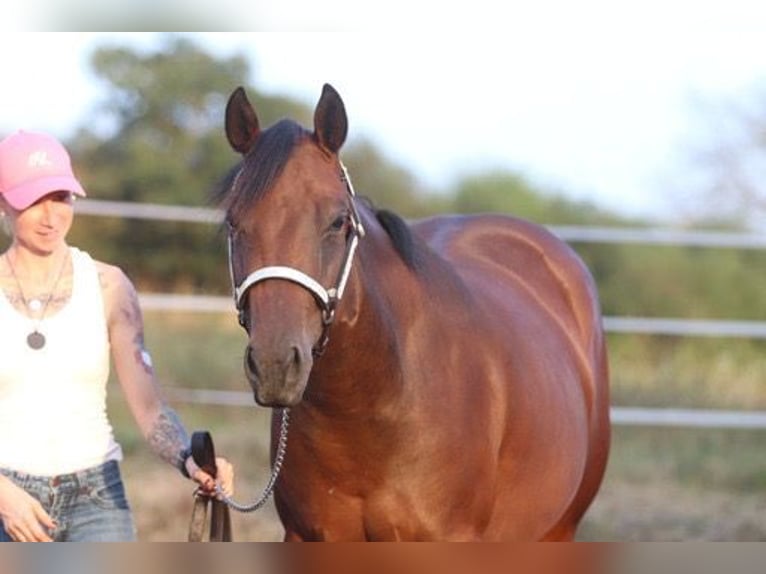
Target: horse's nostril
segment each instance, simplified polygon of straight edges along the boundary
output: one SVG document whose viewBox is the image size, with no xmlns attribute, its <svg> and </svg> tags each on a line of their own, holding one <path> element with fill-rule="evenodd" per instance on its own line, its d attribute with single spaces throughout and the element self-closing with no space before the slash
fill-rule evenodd
<svg viewBox="0 0 766 574">
<path fill-rule="evenodd" d="M 302 354 L 299 348 L 293 345 L 285 358 L 285 361 L 283 365 L 284 373 L 286 380 L 291 382 L 297 378 L 300 378 L 301 374 L 302 358 Z"/>
<path fill-rule="evenodd" d="M 292 364 L 296 366 L 300 366 L 302 362 L 302 354 L 300 348 L 294 346 L 293 348 L 292 346 L 293 355 L 293 359 Z"/>
<path fill-rule="evenodd" d="M 249 345 L 245 350 L 244 357 L 244 362 L 245 370 L 249 380 L 253 380 L 257 378 L 259 370 L 256 362 L 253 357 L 252 353 L 252 349 Z"/>
</svg>

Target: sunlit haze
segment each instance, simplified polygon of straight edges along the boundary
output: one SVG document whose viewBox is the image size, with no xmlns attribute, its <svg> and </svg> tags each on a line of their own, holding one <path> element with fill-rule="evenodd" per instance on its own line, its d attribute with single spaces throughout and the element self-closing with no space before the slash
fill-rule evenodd
<svg viewBox="0 0 766 574">
<path fill-rule="evenodd" d="M 516 170 L 549 189 L 629 214 L 660 215 L 669 209 L 668 190 L 682 185 L 691 147 L 702 132 L 694 101 L 742 98 L 766 73 L 761 20 L 732 2 L 705 5 L 697 11 L 648 9 L 633 14 L 604 12 L 597 20 L 573 13 L 563 20 L 538 9 L 509 14 L 504 26 L 490 25 L 484 33 L 464 32 L 448 27 L 436 32 L 404 30 L 319 33 L 187 33 L 215 55 L 246 54 L 252 66 L 252 83 L 259 89 L 296 98 L 313 106 L 325 82 L 331 83 L 342 95 L 349 115 L 351 137 L 368 137 L 389 157 L 407 168 L 425 187 L 438 191 L 448 189 L 460 176 L 494 168 Z M 0 35 L 0 59 L 4 80 L 0 98 L 0 133 L 19 128 L 47 130 L 64 137 L 86 122 L 93 107 L 106 93 L 88 69 L 88 57 L 98 46 L 120 44 L 148 50 L 161 44 L 160 34 L 70 33 L 5 33 Z"/>
</svg>

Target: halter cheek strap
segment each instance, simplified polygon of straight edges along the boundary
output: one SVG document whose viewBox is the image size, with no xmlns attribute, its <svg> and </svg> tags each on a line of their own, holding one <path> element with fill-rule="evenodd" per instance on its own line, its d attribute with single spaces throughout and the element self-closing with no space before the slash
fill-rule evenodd
<svg viewBox="0 0 766 574">
<path fill-rule="evenodd" d="M 335 318 L 335 310 L 343 295 L 352 268 L 355 252 L 360 238 L 364 236 L 365 231 L 354 202 L 355 194 L 351 181 L 345 166 L 341 163 L 342 174 L 350 200 L 351 214 L 351 224 L 350 237 L 346 246 L 344 261 L 334 287 L 327 289 L 314 279 L 302 271 L 288 266 L 274 265 L 260 268 L 250 273 L 238 286 L 235 281 L 232 260 L 232 241 L 230 232 L 228 242 L 229 268 L 236 308 L 239 313 L 239 323 L 245 326 L 244 307 L 244 300 L 249 289 L 259 282 L 271 279 L 280 279 L 289 281 L 299 285 L 308 290 L 313 296 L 322 312 L 323 332 L 313 350 L 315 356 L 321 355 L 329 340 L 329 328 Z"/>
</svg>

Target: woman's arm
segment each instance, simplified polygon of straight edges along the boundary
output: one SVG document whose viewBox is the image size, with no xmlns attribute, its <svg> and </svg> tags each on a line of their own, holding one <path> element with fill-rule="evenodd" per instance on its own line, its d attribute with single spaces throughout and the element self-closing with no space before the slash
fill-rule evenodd
<svg viewBox="0 0 766 574">
<path fill-rule="evenodd" d="M 99 269 L 110 340 L 116 373 L 134 418 L 152 450 L 164 460 L 187 474 L 202 486 L 204 490 L 212 493 L 216 487 L 213 478 L 199 468 L 192 459 L 184 454 L 189 445 L 189 437 L 177 414 L 163 400 L 155 376 L 151 357 L 144 343 L 143 320 L 135 288 L 126 275 L 117 267 L 99 264 Z M 224 459 L 217 459 L 219 477 L 223 491 L 229 494 L 232 490 L 233 474 L 230 464 Z"/>
</svg>

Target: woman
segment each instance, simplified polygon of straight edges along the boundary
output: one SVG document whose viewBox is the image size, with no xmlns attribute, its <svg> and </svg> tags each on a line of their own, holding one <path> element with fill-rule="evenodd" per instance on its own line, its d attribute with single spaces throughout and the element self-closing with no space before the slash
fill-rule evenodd
<svg viewBox="0 0 766 574">
<path fill-rule="evenodd" d="M 106 386 L 111 358 L 131 412 L 152 450 L 212 495 L 216 481 L 197 466 L 189 455 L 187 433 L 173 410 L 163 402 L 155 377 L 150 356 L 144 345 L 143 323 L 135 288 L 119 267 L 93 260 L 88 254 L 67 244 L 66 238 L 73 221 L 73 200 L 86 194 L 73 173 L 68 153 L 58 141 L 46 134 L 19 131 L 0 141 L 0 213 L 13 241 L 0 258 L 0 520 L 0 539 L 22 541 L 134 541 L 136 536 L 118 465 L 123 456 L 105 412 Z M 233 471 L 226 459 L 217 459 L 222 491 L 232 491 Z"/>
</svg>

